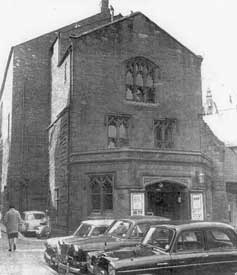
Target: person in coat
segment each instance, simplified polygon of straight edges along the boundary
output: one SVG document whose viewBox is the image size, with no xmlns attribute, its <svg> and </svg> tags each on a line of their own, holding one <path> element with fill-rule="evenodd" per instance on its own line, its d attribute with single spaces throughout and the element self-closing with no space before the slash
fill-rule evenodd
<svg viewBox="0 0 237 275">
<path fill-rule="evenodd" d="M 21 216 L 19 212 L 15 209 L 14 205 L 10 205 L 8 210 L 4 217 L 4 224 L 5 224 L 8 236 L 9 247 L 9 251 L 13 251 L 16 250 L 16 240 L 18 237 L 19 226 L 22 222 Z"/>
</svg>

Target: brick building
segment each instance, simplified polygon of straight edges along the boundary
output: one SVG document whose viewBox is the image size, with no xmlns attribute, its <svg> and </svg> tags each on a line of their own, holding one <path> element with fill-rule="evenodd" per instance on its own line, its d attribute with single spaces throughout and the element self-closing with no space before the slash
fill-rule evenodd
<svg viewBox="0 0 237 275">
<path fill-rule="evenodd" d="M 115 16 L 109 9 L 108 0 L 103 0 L 100 14 L 96 15 L 14 47 L 11 52 L 1 92 L 3 128 L 8 129 L 9 137 L 2 137 L 2 181 L 3 201 L 15 201 L 21 210 L 28 208 L 44 209 L 49 207 L 54 225 L 63 230 L 75 227 L 81 219 L 91 214 L 104 215 L 154 214 L 169 217 L 173 219 L 223 219 L 228 218 L 224 173 L 225 145 L 217 139 L 202 119 L 201 64 L 202 58 L 188 49 L 140 12 L 123 17 L 122 15 Z M 11 97 L 11 108 L 5 108 L 5 97 Z"/>
</svg>

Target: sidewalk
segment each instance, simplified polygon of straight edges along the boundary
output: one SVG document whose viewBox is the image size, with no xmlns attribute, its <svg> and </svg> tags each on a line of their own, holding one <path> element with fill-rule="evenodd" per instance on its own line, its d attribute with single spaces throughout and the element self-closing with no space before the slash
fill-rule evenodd
<svg viewBox="0 0 237 275">
<path fill-rule="evenodd" d="M 0 221 L 1 234 L 2 238 L 4 233 L 5 235 L 7 232 L 6 233 L 6 228 L 4 224 L 1 222 Z M 20 232 L 18 235 L 18 238 L 23 240 L 26 239 Z"/>
</svg>

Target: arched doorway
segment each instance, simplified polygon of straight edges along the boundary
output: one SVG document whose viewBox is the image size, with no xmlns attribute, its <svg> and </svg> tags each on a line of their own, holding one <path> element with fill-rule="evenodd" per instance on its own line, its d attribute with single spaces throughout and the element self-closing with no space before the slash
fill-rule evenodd
<svg viewBox="0 0 237 275">
<path fill-rule="evenodd" d="M 189 200 L 188 191 L 187 187 L 177 183 L 164 181 L 155 183 L 146 186 L 146 212 L 154 214 L 152 215 L 163 216 L 169 218 L 173 220 L 183 220 L 189 218 Z"/>
</svg>

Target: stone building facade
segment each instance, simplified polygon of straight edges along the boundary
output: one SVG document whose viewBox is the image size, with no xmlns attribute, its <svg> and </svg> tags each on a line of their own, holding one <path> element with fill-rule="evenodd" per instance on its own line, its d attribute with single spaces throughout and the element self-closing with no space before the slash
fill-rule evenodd
<svg viewBox="0 0 237 275">
<path fill-rule="evenodd" d="M 51 203 L 51 195 L 49 185 L 49 158 L 48 147 L 49 141 L 47 128 L 50 124 L 51 108 L 50 103 L 51 81 L 51 51 L 52 45 L 60 32 L 61 47 L 59 55 L 63 55 L 69 43 L 69 35 L 73 33 L 77 34 L 110 22 L 111 16 L 108 8 L 107 8 L 104 3 L 100 13 L 31 40 L 15 46 L 11 49 L 2 82 L 0 103 L 1 105 L 1 140 L 1 199 L 5 209 L 10 202 L 14 203 L 16 207 L 22 211 L 28 209 L 39 209 L 44 210 L 50 207 Z"/>
<path fill-rule="evenodd" d="M 223 220 L 228 218 L 224 175 L 225 145 L 217 139 L 202 119 L 201 68 L 202 57 L 196 55 L 164 31 L 142 13 L 135 13 L 125 17 L 120 18 L 88 32 L 71 36 L 71 43 L 63 57 L 59 58 L 60 36 L 53 46 L 52 64 L 52 82 L 51 105 L 51 125 L 49 129 L 50 143 L 50 178 L 51 190 L 54 190 L 54 204 L 57 226 L 73 228 L 84 217 L 92 214 L 121 216 L 133 214 L 145 214 L 165 216 L 174 219 L 207 219 Z"/>
<path fill-rule="evenodd" d="M 12 109 L 10 109 L 10 127 L 11 139 L 7 146 L 2 146 L 2 179 L 5 172 L 5 178 L 1 183 L 5 201 L 14 201 L 22 209 L 49 209 L 54 226 L 62 230 L 74 228 L 84 218 L 91 215 L 106 216 L 142 215 L 144 214 L 166 216 L 172 219 L 198 219 L 221 220 L 228 219 L 228 209 L 225 182 L 226 170 L 224 166 L 226 149 L 223 143 L 216 138 L 202 118 L 201 64 L 202 58 L 192 52 L 140 12 L 123 17 L 122 15 L 115 16 L 109 10 L 109 2 L 104 0 L 99 14 L 17 46 L 13 48 L 6 76 L 3 83 L 1 101 L 4 107 L 4 96 L 12 94 Z M 9 78 L 13 69 L 13 81 Z"/>
</svg>

